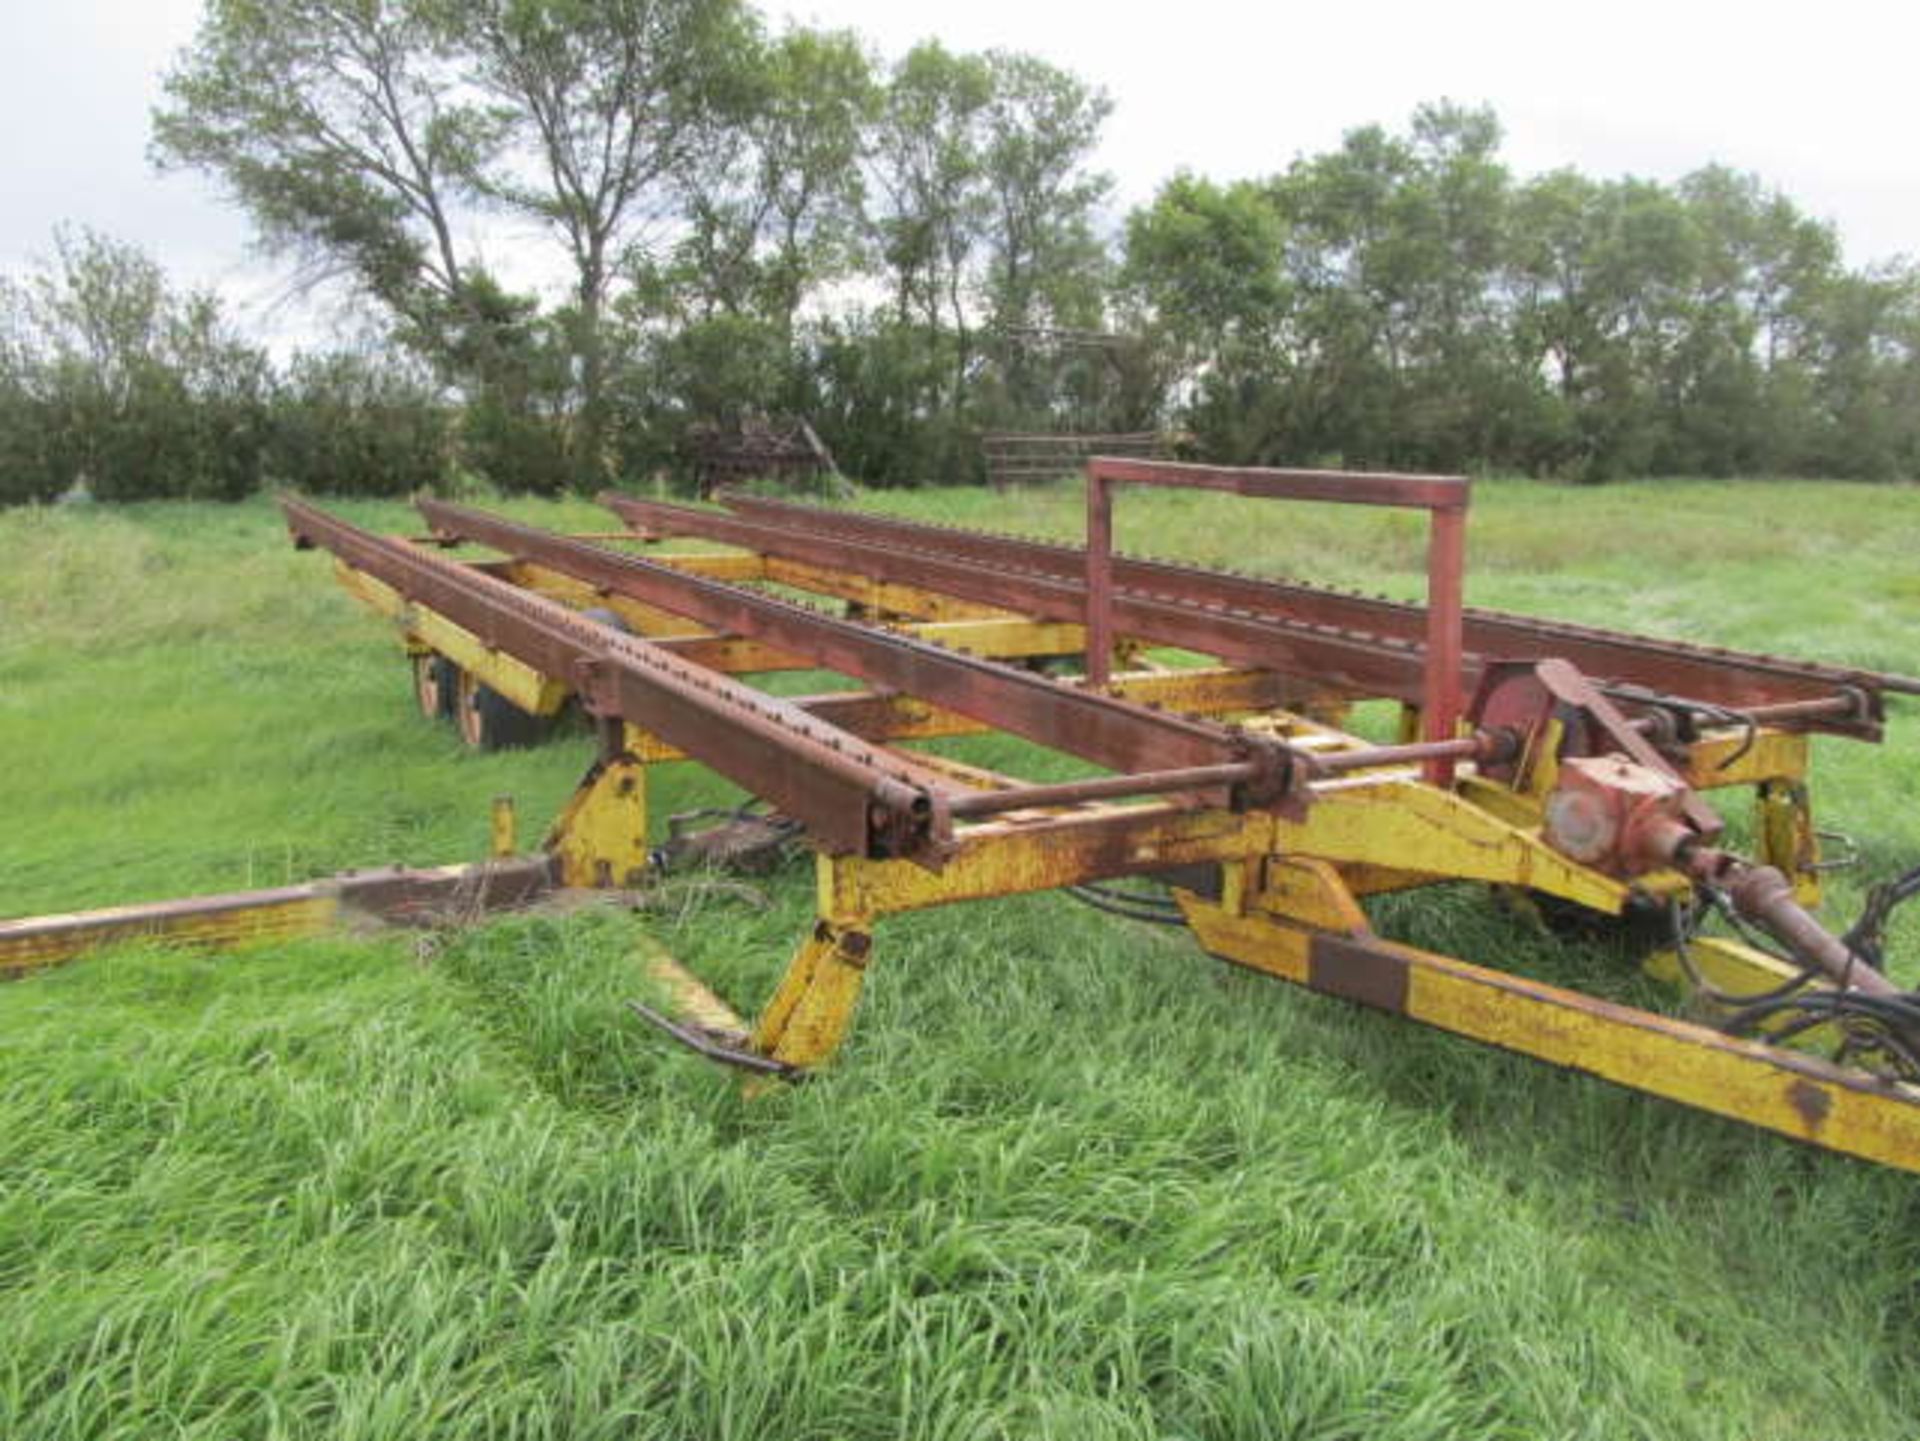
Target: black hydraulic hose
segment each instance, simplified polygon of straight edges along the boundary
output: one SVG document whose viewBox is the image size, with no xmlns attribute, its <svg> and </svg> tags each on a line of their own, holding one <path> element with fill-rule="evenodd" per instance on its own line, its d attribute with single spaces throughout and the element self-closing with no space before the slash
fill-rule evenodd
<svg viewBox="0 0 1920 1441">
<path fill-rule="evenodd" d="M 1187 924 L 1176 903 L 1159 901 L 1155 898 L 1142 896 L 1126 896 L 1122 899 L 1123 894 L 1088 883 L 1064 888 L 1066 894 L 1078 901 L 1102 912 L 1145 923 L 1184 928 Z"/>
<path fill-rule="evenodd" d="M 1694 989 L 1716 1003 L 1737 1007 L 1747 1007 L 1787 997 L 1803 990 L 1823 971 L 1817 964 L 1800 963 L 1798 972 L 1770 990 L 1753 994 L 1737 995 L 1722 990 L 1711 983 L 1699 969 L 1689 947 L 1690 935 L 1686 926 L 1684 905 L 1677 898 L 1671 902 L 1670 913 L 1675 952 L 1683 972 Z"/>
<path fill-rule="evenodd" d="M 1896 909 L 1920 893 L 1920 866 L 1903 875 L 1872 888 L 1860 918 L 1841 940 L 1875 970 L 1884 970 L 1884 929 Z"/>
</svg>

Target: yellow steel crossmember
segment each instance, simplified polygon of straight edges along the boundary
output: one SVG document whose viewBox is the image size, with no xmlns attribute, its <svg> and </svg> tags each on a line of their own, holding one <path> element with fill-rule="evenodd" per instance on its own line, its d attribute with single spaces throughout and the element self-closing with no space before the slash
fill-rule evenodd
<svg viewBox="0 0 1920 1441">
<path fill-rule="evenodd" d="M 1362 930 L 1342 934 L 1300 926 L 1266 915 L 1238 917 L 1190 892 L 1178 895 L 1202 945 L 1211 953 L 1313 989 L 1831 1149 L 1911 1171 L 1920 1171 L 1920 1091 L 1793 1052 L 1373 937 Z"/>
<path fill-rule="evenodd" d="M 726 551 L 722 552 L 682 552 L 649 550 L 645 557 L 652 562 L 709 578 L 730 581 L 757 581 L 767 579 L 767 567 L 762 557 L 749 552 Z"/>
<path fill-rule="evenodd" d="M 291 939 L 324 933 L 338 923 L 339 898 L 319 885 L 303 885 L 227 895 L 38 916 L 18 921 L 0 921 L 0 976 L 63 964 L 105 946 L 136 941 L 220 949 L 256 942 Z"/>
<path fill-rule="evenodd" d="M 1431 881 L 1430 867 L 1443 876 L 1531 886 L 1606 912 L 1624 908 L 1629 888 L 1565 860 L 1529 833 L 1497 820 L 1447 792 L 1412 781 L 1389 780 L 1367 784 L 1337 783 L 1315 798 L 1304 820 L 1292 821 L 1261 810 L 1242 813 L 1161 804 L 1100 808 L 1079 814 L 1008 819 L 966 830 L 938 871 L 906 861 L 824 856 L 817 859 L 820 931 L 801 946 L 756 1033 L 756 1042 L 781 1047 L 766 1053 L 795 1065 L 817 1065 L 829 1058 L 845 1032 L 865 974 L 870 929 L 881 916 L 946 904 L 1056 888 L 1084 880 L 1219 864 L 1235 908 L 1256 904 L 1323 917 L 1288 888 L 1295 871 L 1318 864 L 1324 876 L 1353 863 L 1381 887 Z M 858 936 L 857 955 L 846 955 L 845 936 Z M 793 1016 L 805 1016 L 806 1025 L 795 1031 Z"/>
<path fill-rule="evenodd" d="M 1805 778 L 1810 766 L 1810 737 L 1805 733 L 1762 728 L 1750 735 L 1742 729 L 1713 731 L 1687 745 L 1685 764 L 1678 768 L 1681 777 L 1691 788 L 1703 790 L 1741 785 L 1757 785 L 1776 780 Z"/>
<path fill-rule="evenodd" d="M 199 949 L 227 949 L 259 942 L 290 940 L 329 932 L 351 917 L 407 922 L 521 904 L 550 890 L 552 879 L 545 856 L 419 869 L 392 867 L 345 872 L 305 884 L 0 921 L 0 977 L 68 962 L 106 946 L 134 942 Z"/>
<path fill-rule="evenodd" d="M 1537 833 L 1496 816 L 1456 794 L 1409 777 L 1382 781 L 1365 777 L 1318 787 L 1303 819 L 1279 821 L 1275 849 L 1286 854 L 1303 854 L 1338 864 L 1356 893 L 1367 894 L 1448 880 L 1475 880 L 1545 892 L 1612 915 L 1622 911 L 1630 894 L 1628 886 L 1568 859 L 1542 841 Z"/>
<path fill-rule="evenodd" d="M 605 593 L 592 585 L 556 570 L 532 562 L 510 561 L 493 568 L 500 577 L 534 593 L 580 609 L 605 609 L 619 616 L 637 633 L 651 638 L 706 637 L 711 634 L 707 628 L 687 618 L 627 596 Z"/>
<path fill-rule="evenodd" d="M 426 607 L 413 604 L 387 585 L 336 559 L 335 572 L 340 584 L 376 611 L 389 617 L 401 632 L 410 649 L 436 651 L 497 692 L 520 710 L 537 715 L 555 715 L 571 693 L 566 683 L 546 675 L 514 657 L 487 645 L 485 641 Z"/>
<path fill-rule="evenodd" d="M 1376 938 L 1348 879 L 1472 878 L 1542 890 L 1606 911 L 1623 907 L 1630 888 L 1559 858 L 1534 837 L 1441 790 L 1390 777 L 1371 784 L 1341 784 L 1323 789 L 1302 819 L 1147 805 L 998 821 L 964 833 L 952 857 L 938 872 L 900 861 L 820 857 L 818 926 L 799 949 L 754 1031 L 754 1049 L 794 1066 L 816 1066 L 829 1060 L 849 1028 L 871 958 L 872 926 L 885 914 L 1064 885 L 1104 876 L 1217 864 L 1222 879 L 1217 897 L 1177 888 L 1184 913 L 1209 953 L 1290 981 L 1842 1152 L 1920 1171 L 1920 1091 L 1805 1055 Z M 1721 979 L 1744 962 L 1734 948 L 1706 942 L 1701 959 Z"/>
<path fill-rule="evenodd" d="M 532 592 L 581 609 L 600 608 L 619 616 L 636 634 L 661 643 L 684 659 L 729 674 L 814 669 L 818 663 L 746 638 L 716 635 L 703 625 L 667 609 L 598 588 L 556 570 L 530 562 L 510 561 L 487 564 L 487 570 Z M 920 606 L 935 616 L 904 625 L 905 632 L 957 650 L 1006 659 L 1077 654 L 1084 646 L 1084 629 L 1076 624 L 1038 621 L 1001 611 L 949 615 L 944 608 Z M 471 635 L 425 608 L 411 604 L 380 582 L 336 560 L 336 572 L 342 585 L 375 609 L 399 621 L 425 648 L 438 650 L 465 667 L 464 654 L 479 667 L 501 659 Z M 518 695 L 539 696 L 530 668 L 524 676 L 512 672 L 495 688 L 519 704 Z M 716 566 L 720 580 L 740 578 Z M 711 557 L 716 560 L 752 560 L 756 557 Z M 963 607 L 964 612 L 977 612 L 991 608 Z"/>
<path fill-rule="evenodd" d="M 877 618 L 906 617 L 935 621 L 985 618 L 1024 619 L 1018 613 L 999 607 L 955 598 L 941 593 L 864 574 L 738 550 L 719 552 L 674 552 L 648 548 L 643 557 L 650 562 L 725 581 L 764 581 L 850 601 Z M 529 580 L 515 582 L 545 587 L 548 577 L 571 582 L 571 578 L 541 567 L 525 566 Z M 513 562 L 508 569 L 519 569 L 523 563 Z"/>
<path fill-rule="evenodd" d="M 764 558 L 765 579 L 788 586 L 853 601 L 875 617 L 905 616 L 931 621 L 945 621 L 989 618 L 1021 620 L 1026 618 L 1006 609 L 950 597 L 934 591 L 879 579 L 871 576 L 769 556 Z"/>
<path fill-rule="evenodd" d="M 951 648 L 1001 660 L 1074 654 L 1075 645 L 1082 644 L 1083 629 L 1077 625 L 1015 619 L 991 618 L 907 623 L 900 627 L 904 633 Z M 731 674 L 818 669 L 818 661 L 785 652 L 747 638 L 682 632 L 660 638 L 662 647 L 698 665 Z M 635 630 L 652 639 L 655 634 L 640 625 Z M 601 603 L 613 606 L 616 597 Z"/>
<path fill-rule="evenodd" d="M 726 555 L 663 555 L 648 553 L 644 559 L 727 582 L 767 581 L 812 593 L 850 601 L 875 617 L 901 617 L 933 624 L 985 620 L 1034 624 L 1027 616 L 1007 609 L 958 600 L 924 589 L 749 553 Z M 618 594 L 610 594 L 563 571 L 531 561 L 511 560 L 488 567 L 506 580 L 573 605 L 605 605 L 623 614 L 661 618 L 673 624 L 691 626 L 690 634 L 701 629 L 668 611 Z M 1062 627 L 1079 634 L 1079 627 Z"/>
</svg>

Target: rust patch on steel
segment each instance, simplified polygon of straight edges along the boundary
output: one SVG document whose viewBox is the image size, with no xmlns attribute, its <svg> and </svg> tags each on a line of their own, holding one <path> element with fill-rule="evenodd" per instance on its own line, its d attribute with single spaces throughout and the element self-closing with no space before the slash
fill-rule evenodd
<svg viewBox="0 0 1920 1441">
<path fill-rule="evenodd" d="M 1407 960 L 1397 953 L 1365 942 L 1323 934 L 1312 939 L 1308 957 L 1308 984 L 1314 990 L 1391 1013 L 1404 1013 L 1407 1005 L 1410 969 Z"/>
<path fill-rule="evenodd" d="M 438 871 L 422 871 L 400 868 L 344 873 L 320 884 L 334 888 L 342 904 L 385 923 L 398 926 L 437 924 L 451 917 L 526 906 L 554 888 L 550 858 L 543 855 L 528 858 L 494 860 L 482 866 Z"/>
<path fill-rule="evenodd" d="M 1832 1099 L 1822 1088 L 1805 1079 L 1795 1079 L 1787 1087 L 1786 1097 L 1810 1134 L 1817 1134 L 1832 1109 Z"/>
</svg>

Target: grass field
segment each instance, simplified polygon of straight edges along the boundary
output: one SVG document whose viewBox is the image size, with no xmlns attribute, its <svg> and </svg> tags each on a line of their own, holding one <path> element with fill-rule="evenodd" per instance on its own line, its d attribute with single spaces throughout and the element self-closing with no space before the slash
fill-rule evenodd
<svg viewBox="0 0 1920 1441">
<path fill-rule="evenodd" d="M 859 1027 L 830 1079 L 755 1102 L 630 1020 L 636 931 L 649 929 L 745 1008 L 758 1003 L 808 916 L 810 872 L 795 866 L 765 886 L 764 906 L 717 887 L 668 887 L 647 912 L 526 916 L 455 934 L 316 941 L 201 959 L 130 948 L 0 989 L 0 1438 L 943 1438 L 1757 1438 L 1898 1441 L 1920 1433 L 1920 1183 L 1227 970 L 1172 937 L 1044 896 L 925 914 L 883 927 Z M 0 512 L 0 916 L 282 881 L 353 865 L 469 859 L 484 848 L 488 797 L 513 792 L 531 831 L 568 791 L 589 756 L 584 735 L 529 752 L 478 758 L 414 713 L 397 649 L 259 504 Z M 1476 496 L 1470 600 L 1723 642 L 1920 672 L 1920 490 L 1805 484 L 1648 483 L 1586 492 L 1493 482 Z M 1415 594 L 1418 523 L 1159 493 L 1124 498 L 1118 537 L 1129 548 Z M 1833 910 L 1851 916 L 1863 882 L 1920 859 L 1920 714 L 1906 708 L 1887 747 L 1821 746 L 1822 820 L 1858 837 L 1865 869 L 1836 883 Z M 1430 946 L 1647 998 L 1615 951 L 1548 944 L 1464 889 L 1396 907 L 1391 924 Z M 1078 496 L 1066 489 L 1003 498 L 977 492 L 885 493 L 866 503 L 927 519 L 1072 534 Z M 656 816 L 725 794 L 680 766 L 659 787 Z M 538 523 L 604 528 L 591 506 L 512 503 Z M 355 504 L 354 518 L 407 527 L 400 506 Z M 1920 929 L 1906 925 L 1903 975 L 1920 980 Z"/>
</svg>

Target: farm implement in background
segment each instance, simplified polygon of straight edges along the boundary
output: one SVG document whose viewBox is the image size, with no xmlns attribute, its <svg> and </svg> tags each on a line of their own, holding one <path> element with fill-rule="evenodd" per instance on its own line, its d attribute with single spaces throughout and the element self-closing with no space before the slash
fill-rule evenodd
<svg viewBox="0 0 1920 1441">
<path fill-rule="evenodd" d="M 519 903 L 548 889 L 636 887 L 671 854 L 739 855 L 802 835 L 816 853 L 817 918 L 752 1022 L 665 956 L 650 961 L 677 1014 L 641 1013 L 703 1056 L 757 1074 L 796 1078 L 831 1059 L 851 1024 L 884 917 L 950 903 L 1059 888 L 1127 917 L 1188 926 L 1207 953 L 1276 977 L 1853 1155 L 1920 1171 L 1920 1000 L 1885 975 L 1881 948 L 1888 914 L 1920 886 L 1920 872 L 1882 886 L 1844 936 L 1815 919 L 1825 866 L 1806 786 L 1813 734 L 1879 741 L 1887 693 L 1920 693 L 1913 679 L 1683 644 L 1463 607 L 1466 484 L 1460 478 L 1215 468 L 1099 458 L 1088 464 L 1088 547 L 1079 549 L 736 495 L 726 512 L 606 495 L 630 534 L 565 537 L 466 506 L 420 500 L 429 539 L 379 537 L 292 496 L 282 502 L 295 542 L 331 552 L 338 581 L 397 628 L 424 712 L 454 718 L 474 746 L 526 743 L 569 704 L 593 718 L 599 754 L 534 858 L 517 857 L 503 816 L 493 861 L 471 867 L 337 879 L 314 888 L 0 924 L 0 968 L 46 963 L 131 932 L 215 942 L 318 928 L 355 903 L 390 914 Z M 1429 516 L 1429 592 L 1425 606 L 1112 554 L 1115 493 L 1139 485 L 1205 488 L 1249 497 L 1412 508 Z M 1367 912 L 1368 898 L 1462 880 L 1487 884 L 1546 909 L 1655 928 L 1663 941 L 1648 967 L 1682 987 L 1695 1020 L 1644 1010 L 1382 937 Z M 650 768 L 698 761 L 762 801 L 772 813 L 655 845 L 647 803 Z M 1059 781 L 986 770 L 915 743 L 988 733 L 1013 737 L 1091 774 Z M 1733 852 L 1708 792 L 1754 795 L 1751 855 Z M 1376 744 L 1346 728 L 1355 702 L 1397 702 L 1401 737 Z M 857 688 L 775 697 L 749 678 L 776 672 L 830 672 Z M 465 563 L 446 552 L 481 545 L 498 558 Z M 666 549 L 670 537 L 728 548 Z"/>
</svg>

